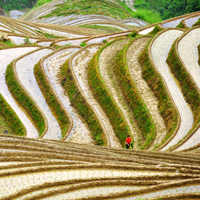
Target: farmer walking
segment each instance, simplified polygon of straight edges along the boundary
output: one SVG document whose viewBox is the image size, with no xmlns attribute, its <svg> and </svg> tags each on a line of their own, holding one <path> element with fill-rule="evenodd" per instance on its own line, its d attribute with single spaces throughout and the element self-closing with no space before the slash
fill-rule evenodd
<svg viewBox="0 0 200 200">
<path fill-rule="evenodd" d="M 133 147 L 132 143 L 131 142 L 131 138 L 129 134 L 126 139 L 126 149 L 129 149 L 131 145 Z"/>
</svg>

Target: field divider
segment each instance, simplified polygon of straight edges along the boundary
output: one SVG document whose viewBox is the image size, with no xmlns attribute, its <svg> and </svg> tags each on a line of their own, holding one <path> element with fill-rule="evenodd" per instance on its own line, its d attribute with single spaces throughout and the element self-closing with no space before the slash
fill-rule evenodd
<svg viewBox="0 0 200 200">
<path fill-rule="evenodd" d="M 97 101 L 99 103 L 109 119 L 114 131 L 120 142 L 123 147 L 127 136 L 128 135 L 132 135 L 128 126 L 125 118 L 121 110 L 116 103 L 116 102 L 110 93 L 109 90 L 102 79 L 98 64 L 100 54 L 107 46 L 111 44 L 112 43 L 108 43 L 108 44 L 104 46 L 94 55 L 89 64 L 88 71 L 88 79 L 89 85 L 93 94 Z"/>
<path fill-rule="evenodd" d="M 180 83 L 181 89 L 182 87 L 182 92 L 186 100 L 190 105 L 192 109 L 194 117 L 194 123 L 192 128 L 187 134 L 178 144 L 171 148 L 170 147 L 170 151 L 174 151 L 175 150 L 184 144 L 188 139 L 194 135 L 196 131 L 200 128 L 200 92 L 196 83 L 191 75 L 187 69 L 179 54 L 178 50 L 178 46 L 182 38 L 186 35 L 191 31 L 200 27 L 196 27 L 192 29 L 191 29 L 183 34 L 181 37 L 176 40 L 171 49 L 169 53 L 169 55 L 167 59 L 167 62 L 170 68 L 177 79 Z M 190 148 L 190 150 L 192 149 L 194 148 Z"/>
<path fill-rule="evenodd" d="M 141 54 L 139 60 L 142 67 L 143 75 L 144 78 L 158 100 L 158 108 L 165 122 L 167 129 L 167 134 L 163 140 L 161 144 L 158 145 L 156 150 L 158 151 L 171 142 L 171 141 L 175 136 L 179 129 L 181 121 L 180 117 L 180 113 L 175 105 L 174 101 L 170 94 L 169 90 L 165 82 L 160 73 L 156 67 L 151 54 L 151 48 L 153 44 L 153 43 L 156 39 L 158 37 L 163 33 L 168 30 L 174 30 L 173 28 L 168 28 L 158 33 L 155 37 L 151 39 L 144 50 Z M 177 28 L 175 30 L 183 30 Z"/>
<path fill-rule="evenodd" d="M 24 35 L 28 35 L 30 37 L 39 37 L 40 35 L 35 32 L 27 27 L 23 26 L 25 25 L 20 25 L 17 23 L 15 23 L 15 21 L 11 19 L 5 18 L 7 17 L 0 16 L 0 21 L 4 21 L 2 22 L 9 25 L 8 26 L 12 29 L 20 32 L 24 34 Z M 34 33 L 36 34 L 33 34 Z"/>
<path fill-rule="evenodd" d="M 47 182 L 40 184 L 28 187 L 29 188 L 22 189 L 8 196 L 2 198 L 2 200 L 9 200 L 14 198 L 18 198 L 20 196 L 37 191 L 42 189 L 49 188 L 53 189 L 55 187 L 62 187 L 62 189 L 60 188 L 55 189 L 57 190 L 50 191 L 50 195 L 54 195 L 58 194 L 58 190 L 60 194 L 66 192 L 66 189 L 67 185 L 78 184 L 88 183 L 88 187 L 92 187 L 95 182 L 98 184 L 95 185 L 102 186 L 104 185 L 109 186 L 114 185 L 118 186 L 135 185 L 145 186 L 154 185 L 158 185 L 166 181 L 153 180 L 149 181 L 150 180 L 136 180 L 135 177 L 129 177 L 129 179 L 121 177 L 109 177 L 107 178 L 79 178 L 68 180 L 59 181 L 51 182 Z M 45 194 L 41 193 L 41 194 L 28 197 L 31 199 L 35 198 L 36 199 L 49 196 L 46 192 Z M 98 181 L 100 184 L 97 183 Z"/>
<path fill-rule="evenodd" d="M 68 112 L 65 108 L 63 104 L 50 81 L 46 72 L 43 65 L 44 60 L 61 50 L 65 49 L 63 48 L 49 54 L 41 59 L 35 66 L 34 71 L 35 77 L 37 82 L 46 101 L 52 113 L 58 122 L 59 125 L 61 129 L 62 135 L 62 140 L 65 140 L 70 134 L 73 127 L 73 121 L 71 117 Z M 72 45 L 70 48 L 74 48 Z"/>
<path fill-rule="evenodd" d="M 43 112 L 36 102 L 23 85 L 19 79 L 16 69 L 16 62 L 21 59 L 33 53 L 43 49 L 54 49 L 46 47 L 44 48 L 40 48 L 27 54 L 23 55 L 16 59 L 9 65 L 8 66 L 6 72 L 6 81 L 9 89 L 11 93 L 16 100 L 22 107 L 21 109 L 22 109 L 31 120 L 38 131 L 39 132 L 39 136 L 42 137 L 44 136 L 48 129 L 48 125 L 47 120 Z M 28 101 L 28 106 L 27 104 Z"/>
<path fill-rule="evenodd" d="M 90 196 L 79 198 L 74 199 L 77 200 L 93 200 L 117 198 L 123 198 L 138 195 L 149 193 L 171 188 L 185 186 L 192 185 L 196 184 L 195 185 L 200 183 L 200 179 L 191 179 L 187 180 L 183 180 L 177 183 L 178 182 L 169 182 L 151 186 L 146 186 L 146 188 L 138 189 L 139 190 L 131 189 L 122 192 L 112 193 L 107 194 L 103 195 Z M 44 195 L 50 196 L 56 192 L 57 190 L 57 193 L 66 193 L 82 189 L 86 189 L 92 187 L 100 187 L 106 185 L 119 185 L 123 184 L 123 181 L 119 181 L 119 184 L 117 184 L 117 181 L 111 181 L 110 179 L 110 184 L 108 180 L 107 184 L 102 181 L 95 181 L 89 182 L 79 183 L 75 185 L 63 186 L 63 188 L 59 188 L 54 191 L 50 191 L 43 194 L 38 194 L 34 195 L 31 197 L 26 198 L 23 200 L 32 200 L 47 197 Z M 126 182 L 131 184 L 129 185 L 134 185 L 134 182 L 130 181 L 131 182 Z M 8 200 L 3 198 L 2 200 Z"/>
<path fill-rule="evenodd" d="M 188 193 L 184 194 L 173 194 L 169 195 L 159 196 L 155 198 L 151 198 L 151 200 L 156 200 L 160 199 L 164 200 L 168 200 L 181 199 L 181 200 L 186 199 L 186 200 L 189 199 L 200 199 L 200 193 Z M 143 199 L 146 200 L 150 200 L 149 198 L 147 199 Z"/>
<path fill-rule="evenodd" d="M 62 85 L 69 95 L 70 101 L 80 115 L 85 120 L 88 125 L 88 126 L 95 138 L 96 143 L 100 145 L 107 144 L 107 146 L 110 146 L 110 140 L 107 134 L 107 131 L 98 113 L 86 96 L 82 89 L 74 71 L 72 62 L 75 57 L 89 47 L 98 46 L 96 45 L 101 46 L 101 44 L 93 44 L 85 47 L 71 56 L 65 63 L 61 69 L 61 75 L 60 77 L 62 81 Z M 84 111 L 82 110 L 84 107 Z"/>
<path fill-rule="evenodd" d="M 133 40 L 126 45 L 125 45 L 123 49 L 119 51 L 115 58 L 115 63 L 113 69 L 115 73 L 126 101 L 129 105 L 133 113 L 135 119 L 145 141 L 141 148 L 144 149 L 148 148 L 152 143 L 155 138 L 156 134 L 156 130 L 155 127 L 154 122 L 150 113 L 147 108 L 145 103 L 137 88 L 136 84 L 135 84 L 133 79 L 130 74 L 127 64 L 126 55 L 127 51 L 130 46 L 135 40 Z"/>
</svg>

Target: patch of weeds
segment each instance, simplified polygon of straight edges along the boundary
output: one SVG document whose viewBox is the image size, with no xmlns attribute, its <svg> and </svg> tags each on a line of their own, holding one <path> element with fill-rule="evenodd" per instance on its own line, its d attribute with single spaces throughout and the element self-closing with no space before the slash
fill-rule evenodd
<svg viewBox="0 0 200 200">
<path fill-rule="evenodd" d="M 157 34 L 159 32 L 163 30 L 163 28 L 162 28 L 157 24 L 154 28 L 148 35 L 153 35 L 153 36 Z"/>
<path fill-rule="evenodd" d="M 80 46 L 83 47 L 87 46 L 87 43 L 85 41 L 81 43 Z"/>
<path fill-rule="evenodd" d="M 137 31 L 134 31 L 130 33 L 126 36 L 132 38 L 133 38 L 137 36 Z"/>
<path fill-rule="evenodd" d="M 29 37 L 26 37 L 24 40 L 24 45 L 30 45 L 31 43 Z"/>
</svg>

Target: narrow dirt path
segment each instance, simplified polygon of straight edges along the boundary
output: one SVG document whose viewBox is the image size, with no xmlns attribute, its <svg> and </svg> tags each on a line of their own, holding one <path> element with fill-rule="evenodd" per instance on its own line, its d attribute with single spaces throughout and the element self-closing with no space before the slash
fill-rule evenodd
<svg viewBox="0 0 200 200">
<path fill-rule="evenodd" d="M 178 51 L 181 58 L 187 69 L 187 70 L 192 77 L 195 82 L 200 90 L 200 67 L 198 63 L 199 57 L 198 48 L 197 48 L 200 43 L 200 36 L 199 38 L 200 32 L 200 28 L 198 28 L 191 31 L 186 35 L 182 38 L 178 45 Z M 199 128 L 194 135 L 187 140 L 182 146 L 176 149 L 177 151 L 186 149 L 194 146 L 200 143 L 200 128 Z"/>
<path fill-rule="evenodd" d="M 138 61 L 138 58 L 141 53 L 147 44 L 150 38 L 148 37 L 143 37 L 133 42 L 131 46 L 129 48 L 126 55 L 127 60 L 127 64 L 131 75 L 136 85 L 138 90 L 142 97 L 153 119 L 156 129 L 156 135 L 155 139 L 150 148 L 151 149 L 153 149 L 156 144 L 160 144 L 162 140 L 165 136 L 167 132 L 165 124 L 163 119 L 158 109 L 158 101 L 151 89 L 148 86 L 146 82 L 142 77 L 142 70 L 140 65 Z"/>
<path fill-rule="evenodd" d="M 80 49 L 78 48 L 68 48 L 70 49 L 65 49 L 54 54 L 46 59 L 45 60 L 43 64 L 48 77 L 52 84 L 56 92 L 66 109 L 69 113 L 73 119 L 74 125 L 70 134 L 66 141 L 80 143 L 89 144 L 93 144 L 94 142 L 92 138 L 91 139 L 91 134 L 87 126 L 80 117 L 77 113 L 75 109 L 72 107 L 68 96 L 63 89 L 59 79 L 58 77 L 60 70 L 60 68 L 69 57 L 74 53 Z"/>
<path fill-rule="evenodd" d="M 87 78 L 87 68 L 90 61 L 92 57 L 96 52 L 99 48 L 99 46 L 98 45 L 94 45 L 96 46 L 89 47 L 84 51 L 83 51 L 74 58 L 72 64 L 73 62 L 73 67 L 78 80 L 81 87 L 86 96 L 90 102 L 93 106 L 93 107 L 97 112 L 99 116 L 99 120 L 101 120 L 105 127 L 105 129 L 108 131 L 104 134 L 107 134 L 110 141 L 111 147 L 121 148 L 121 145 L 119 141 L 114 132 L 109 120 L 104 112 L 101 107 L 95 99 L 90 89 Z"/>
<path fill-rule="evenodd" d="M 177 84 L 176 80 L 172 75 L 168 65 L 167 66 L 166 60 L 168 56 L 170 50 L 175 40 L 182 35 L 183 31 L 172 29 L 174 30 L 168 30 L 164 32 L 155 39 L 151 47 L 151 54 L 156 67 L 159 72 L 165 81 L 165 82 L 177 108 L 179 112 L 181 119 L 180 126 L 178 131 L 175 136 L 161 151 L 166 150 L 170 147 L 178 143 L 178 141 L 182 139 L 188 132 L 191 128 L 193 124 L 193 115 L 189 106 L 185 100 L 181 91 L 178 85 Z"/>
<path fill-rule="evenodd" d="M 120 40 L 113 43 L 104 49 L 101 53 L 99 57 L 99 69 L 103 79 L 112 96 L 121 110 L 127 122 L 133 136 L 135 145 L 134 146 L 137 150 L 138 146 L 138 141 L 139 137 L 138 136 L 140 131 L 138 130 L 137 126 L 134 121 L 134 119 L 131 112 L 128 107 L 121 91 L 120 88 L 119 84 L 113 70 L 113 61 L 115 56 L 117 52 L 123 48 L 130 40 L 128 39 L 123 39 L 125 40 Z"/>
</svg>

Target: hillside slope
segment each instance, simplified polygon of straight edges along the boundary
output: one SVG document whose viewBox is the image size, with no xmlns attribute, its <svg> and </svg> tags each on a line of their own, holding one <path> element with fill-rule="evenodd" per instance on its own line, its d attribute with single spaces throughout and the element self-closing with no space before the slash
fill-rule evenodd
<svg viewBox="0 0 200 200">
<path fill-rule="evenodd" d="M 144 27 L 131 28 L 108 34 L 88 28 L 57 24 L 59 20 L 64 22 L 66 18 L 59 17 L 37 18 L 44 14 L 41 8 L 47 12 L 59 1 L 55 0 L 26 16 L 27 20 L 15 20 L 0 16 L 0 84 L 0 147 L 0 199 L 75 199 L 171 199 L 200 199 L 199 159 L 200 143 L 200 92 L 199 88 L 200 32 L 200 27 L 195 24 L 200 16 L 200 12 L 193 13 L 181 16 Z M 121 24 L 109 19 L 100 22 L 120 27 L 122 23 L 133 23 L 129 20 L 120 20 Z M 133 149 L 124 149 L 127 133 L 132 137 Z M 102 16 L 88 15 L 91 20 Z"/>
</svg>

